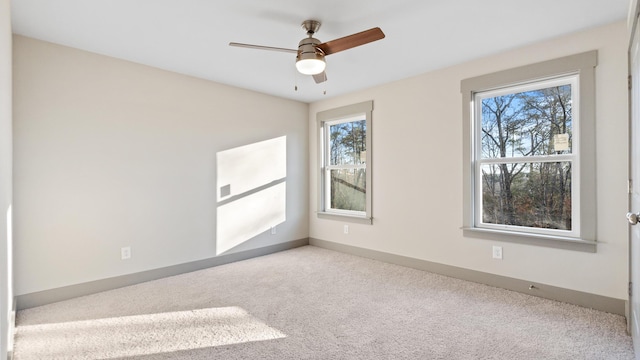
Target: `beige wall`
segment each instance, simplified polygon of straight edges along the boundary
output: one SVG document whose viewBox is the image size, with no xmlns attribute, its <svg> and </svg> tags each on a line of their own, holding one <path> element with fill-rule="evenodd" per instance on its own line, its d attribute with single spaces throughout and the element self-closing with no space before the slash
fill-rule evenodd
<svg viewBox="0 0 640 360">
<path fill-rule="evenodd" d="M 321 111 L 367 100 L 375 100 L 372 118 L 373 225 L 350 224 L 349 235 L 343 234 L 343 222 L 319 219 L 312 213 L 317 209 L 317 166 L 310 166 L 310 195 L 310 237 L 490 273 L 626 300 L 628 278 L 627 253 L 628 228 L 623 217 L 627 210 L 627 186 L 628 132 L 626 76 L 627 72 L 626 58 L 627 42 L 625 21 L 611 25 L 559 38 L 348 95 L 311 104 L 309 113 L 310 135 L 310 164 L 317 164 L 317 139 L 315 113 Z M 598 249 L 596 254 L 536 246 L 466 238 L 462 235 L 462 117 L 460 83 L 462 79 L 594 49 L 599 51 L 599 64 L 596 69 L 597 97 L 596 111 L 597 153 Z M 491 245 L 503 245 L 504 261 L 492 260 Z"/>
<path fill-rule="evenodd" d="M 308 237 L 308 105 L 227 86 L 19 36 L 14 36 L 14 169 L 16 291 L 18 295 L 210 258 L 219 254 L 251 249 Z M 230 170 L 216 161 L 225 154 L 233 154 L 238 164 L 254 164 L 243 169 L 243 176 L 228 175 Z M 120 248 L 131 246 L 132 258 L 126 261 L 120 260 Z M 232 192 L 223 200 L 218 189 L 229 184 Z M 273 212 L 263 204 L 278 203 L 279 212 Z M 277 224 L 275 236 L 268 230 Z M 279 171 L 271 171 L 271 161 Z M 263 151 L 272 157 L 261 157 Z"/>
<path fill-rule="evenodd" d="M 625 22 L 620 22 L 400 81 L 308 105 L 272 97 L 22 37 L 14 37 L 14 91 L 16 294 L 23 294 L 212 257 L 219 253 L 221 236 L 233 237 L 231 252 L 312 236 L 321 239 L 626 300 L 627 266 L 627 227 L 623 218 L 627 208 L 627 114 Z M 462 129 L 460 83 L 461 79 L 594 49 L 600 51 L 597 70 L 598 252 L 594 254 L 462 237 L 462 211 Z M 319 111 L 373 99 L 373 225 L 350 224 L 350 234 L 342 234 L 343 222 L 316 218 L 317 183 L 315 114 Z M 252 167 L 256 179 L 232 184 L 230 198 L 221 199 L 219 179 L 240 179 L 237 173 L 220 174 L 218 158 L 231 159 L 245 148 L 250 152 L 245 159 L 257 164 L 262 160 L 250 149 L 260 149 L 272 142 L 271 152 L 281 148 L 284 137 L 286 145 L 285 183 L 279 182 L 282 165 Z M 248 183 L 262 188 L 267 200 L 285 191 L 285 223 L 278 223 L 277 235 L 270 235 L 263 218 L 278 221 L 280 214 L 244 212 L 241 205 L 255 193 L 234 193 L 234 189 L 245 189 Z M 229 212 L 252 213 L 250 235 L 227 228 Z M 504 261 L 491 259 L 491 245 L 504 247 Z M 131 246 L 133 255 L 130 261 L 120 261 L 120 247 Z M 242 235 L 251 239 L 236 246 Z M 222 212 L 226 222 L 218 224 Z"/>
<path fill-rule="evenodd" d="M 11 225 L 12 183 L 12 71 L 12 46 L 10 12 L 10 5 L 8 0 L 0 0 L 0 265 L 0 285 L 0 335 L 0 359 L 7 359 L 7 350 L 11 348 L 12 338 L 10 321 L 12 317 L 13 291 L 12 258 L 12 236 L 9 230 Z"/>
</svg>

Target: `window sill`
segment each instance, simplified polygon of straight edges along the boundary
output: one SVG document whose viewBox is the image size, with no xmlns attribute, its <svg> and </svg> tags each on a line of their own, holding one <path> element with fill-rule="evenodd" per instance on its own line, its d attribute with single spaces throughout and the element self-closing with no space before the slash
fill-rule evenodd
<svg viewBox="0 0 640 360">
<path fill-rule="evenodd" d="M 470 237 L 498 241 L 510 242 L 547 247 L 586 252 L 595 253 L 597 249 L 597 242 L 592 240 L 577 239 L 568 237 L 543 235 L 500 230 L 477 228 L 463 227 L 462 229 L 465 237 Z"/>
<path fill-rule="evenodd" d="M 356 223 L 367 224 L 371 225 L 373 219 L 369 217 L 363 216 L 359 216 L 344 214 L 337 213 L 321 212 L 317 212 L 318 218 L 324 219 L 337 220 Z"/>
</svg>

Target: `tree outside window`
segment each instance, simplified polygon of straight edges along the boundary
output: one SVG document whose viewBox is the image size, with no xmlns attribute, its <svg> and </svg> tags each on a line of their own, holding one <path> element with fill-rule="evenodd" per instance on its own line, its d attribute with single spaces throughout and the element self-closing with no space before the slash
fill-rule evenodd
<svg viewBox="0 0 640 360">
<path fill-rule="evenodd" d="M 319 186 L 318 217 L 327 218 L 370 224 L 372 223 L 371 204 L 371 114 L 373 107 L 373 101 L 368 101 L 338 108 L 322 111 L 317 114 L 319 129 L 320 177 Z"/>
<path fill-rule="evenodd" d="M 596 140 L 595 121 L 597 51 L 594 50 L 468 78 L 461 81 L 463 130 L 463 197 L 462 228 L 465 237 L 495 240 L 590 252 L 595 252 L 597 248 Z"/>
<path fill-rule="evenodd" d="M 329 138 L 329 153 L 330 163 L 329 167 L 330 205 L 331 209 L 347 210 L 364 212 L 366 208 L 366 119 L 352 121 L 333 123 L 327 123 Z"/>
<path fill-rule="evenodd" d="M 497 225 L 569 231 L 573 229 L 572 221 L 574 216 L 572 172 L 577 159 L 573 150 L 577 144 L 574 134 L 576 126 L 574 122 L 577 77 L 575 75 L 475 94 L 477 135 L 476 160 L 476 195 L 478 223 L 489 226 Z"/>
</svg>

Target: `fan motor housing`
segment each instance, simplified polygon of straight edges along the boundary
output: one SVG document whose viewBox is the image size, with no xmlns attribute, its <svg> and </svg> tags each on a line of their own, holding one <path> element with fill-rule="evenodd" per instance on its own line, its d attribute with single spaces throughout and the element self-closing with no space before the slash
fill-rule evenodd
<svg viewBox="0 0 640 360">
<path fill-rule="evenodd" d="M 325 55 L 323 51 L 318 46 L 321 42 L 313 37 L 309 37 L 300 41 L 296 58 L 296 67 L 299 72 L 306 75 L 315 75 L 323 72 L 326 66 L 326 63 L 324 59 Z"/>
<path fill-rule="evenodd" d="M 307 59 L 313 59 L 324 60 L 324 54 L 318 46 L 321 42 L 319 40 L 312 37 L 302 39 L 299 43 L 297 55 L 297 61 Z"/>
</svg>

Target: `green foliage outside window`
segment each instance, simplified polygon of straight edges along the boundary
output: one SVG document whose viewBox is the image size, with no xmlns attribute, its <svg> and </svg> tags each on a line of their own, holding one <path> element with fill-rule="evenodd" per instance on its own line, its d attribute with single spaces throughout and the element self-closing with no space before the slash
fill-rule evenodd
<svg viewBox="0 0 640 360">
<path fill-rule="evenodd" d="M 571 154 L 573 134 L 571 84 L 484 98 L 481 104 L 481 152 L 479 156 L 482 186 L 482 222 L 488 223 L 552 229 L 571 230 L 572 225 L 571 192 L 572 161 L 551 161 L 544 158 L 549 156 Z M 529 157 L 534 157 L 536 161 L 525 161 Z"/>
</svg>

